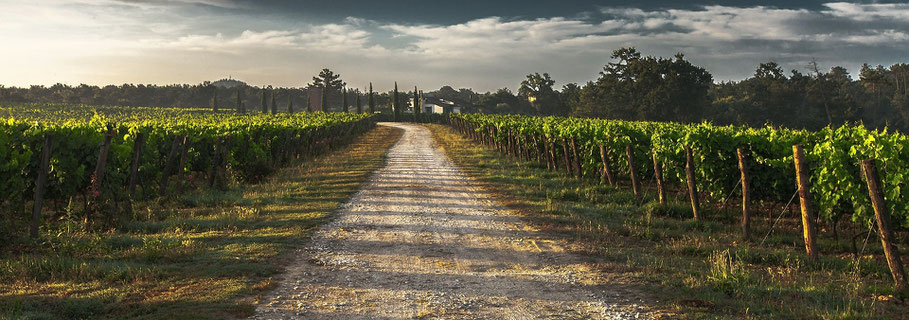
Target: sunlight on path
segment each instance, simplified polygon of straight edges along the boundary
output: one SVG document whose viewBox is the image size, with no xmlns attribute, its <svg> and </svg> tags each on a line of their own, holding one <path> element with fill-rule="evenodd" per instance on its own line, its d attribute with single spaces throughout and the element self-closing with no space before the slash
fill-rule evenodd
<svg viewBox="0 0 909 320">
<path fill-rule="evenodd" d="M 563 241 L 538 232 L 519 218 L 498 207 L 451 163 L 442 150 L 435 147 L 428 130 L 418 125 L 386 123 L 407 130 L 400 141 L 389 151 L 387 165 L 375 174 L 365 186 L 342 207 L 335 221 L 322 226 L 288 271 L 276 290 L 261 300 L 255 319 L 478 319 L 625 319 L 648 318 L 635 293 L 607 283 L 597 264 L 567 252 Z"/>
</svg>

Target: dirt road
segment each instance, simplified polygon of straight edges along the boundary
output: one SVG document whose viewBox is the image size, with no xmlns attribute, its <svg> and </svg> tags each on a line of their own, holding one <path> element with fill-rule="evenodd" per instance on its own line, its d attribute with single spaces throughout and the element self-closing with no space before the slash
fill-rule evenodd
<svg viewBox="0 0 909 320">
<path fill-rule="evenodd" d="M 429 131 L 420 125 L 385 124 L 405 129 L 405 134 L 390 150 L 386 166 L 371 177 L 364 187 L 343 206 L 333 222 L 323 225 L 284 276 L 276 290 L 261 300 L 254 319 L 608 319 L 649 318 L 636 293 L 608 283 L 596 264 L 565 250 L 569 244 L 540 232 L 496 204 L 452 164 L 442 150 L 435 147 Z"/>
</svg>

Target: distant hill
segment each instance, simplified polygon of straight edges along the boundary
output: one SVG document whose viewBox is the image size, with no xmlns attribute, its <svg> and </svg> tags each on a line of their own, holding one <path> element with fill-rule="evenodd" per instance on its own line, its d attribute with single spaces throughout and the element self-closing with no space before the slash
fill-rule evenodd
<svg viewBox="0 0 909 320">
<path fill-rule="evenodd" d="M 223 79 L 212 82 L 211 85 L 222 88 L 233 88 L 239 86 L 248 86 L 248 84 L 242 81 L 241 81 L 234 79 Z"/>
</svg>

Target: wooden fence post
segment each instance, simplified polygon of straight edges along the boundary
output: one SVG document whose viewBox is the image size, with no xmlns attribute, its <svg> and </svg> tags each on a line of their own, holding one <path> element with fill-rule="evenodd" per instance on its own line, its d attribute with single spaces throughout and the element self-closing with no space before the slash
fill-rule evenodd
<svg viewBox="0 0 909 320">
<path fill-rule="evenodd" d="M 742 219 L 741 223 L 744 241 L 750 241 L 750 213 L 751 209 L 750 198 L 750 177 L 748 173 L 747 158 L 744 150 L 740 148 L 737 149 L 738 163 L 741 175 L 742 206 Z"/>
<path fill-rule="evenodd" d="M 660 205 L 666 205 L 666 196 L 663 184 L 662 168 L 660 163 L 655 152 L 651 151 L 654 169 L 655 179 L 657 187 L 658 197 Z"/>
<path fill-rule="evenodd" d="M 39 231 L 40 221 L 42 210 L 42 206 L 49 166 L 52 149 L 53 135 L 49 133 L 46 133 L 44 139 L 44 143 L 42 147 L 42 152 L 39 173 L 36 181 L 34 205 L 32 219 L 30 227 L 30 236 L 33 238 L 37 238 Z"/>
<path fill-rule="evenodd" d="M 687 145 L 685 146 L 686 154 L 686 175 L 689 192 L 690 196 L 690 200 L 693 212 L 693 217 L 696 221 L 700 219 L 699 197 L 696 184 L 695 171 L 692 152 L 691 147 Z"/>
<path fill-rule="evenodd" d="M 629 169 L 629 174 L 632 184 L 633 193 L 635 198 L 639 198 L 641 193 L 640 188 L 640 183 L 634 162 L 635 162 L 633 147 L 630 145 L 626 145 L 626 153 Z"/>
<path fill-rule="evenodd" d="M 818 256 L 815 237 L 815 224 L 814 213 L 809 191 L 810 187 L 808 164 L 802 145 L 794 145 L 793 148 L 794 159 L 800 204 L 802 215 L 803 234 L 806 248 L 806 252 L 810 260 L 816 260 Z"/>
<path fill-rule="evenodd" d="M 175 160 L 180 145 L 181 139 L 181 135 L 175 135 L 172 144 L 171 148 L 168 154 L 159 187 L 159 196 L 163 196 L 165 194 L 169 176 L 173 170 Z"/>
<path fill-rule="evenodd" d="M 604 179 L 608 182 L 610 186 L 615 186 L 612 169 L 611 168 L 609 158 L 606 152 L 604 145 L 599 145 L 599 149 L 603 166 L 603 170 L 601 180 L 601 184 L 603 179 Z"/>
<path fill-rule="evenodd" d="M 889 214 L 883 195 L 882 188 L 877 168 L 874 159 L 868 159 L 861 162 L 862 167 L 866 180 L 868 189 L 878 226 L 880 236 L 886 259 L 894 281 L 896 290 L 902 290 L 906 288 L 906 276 L 901 261 L 900 257 L 890 225 Z"/>
</svg>

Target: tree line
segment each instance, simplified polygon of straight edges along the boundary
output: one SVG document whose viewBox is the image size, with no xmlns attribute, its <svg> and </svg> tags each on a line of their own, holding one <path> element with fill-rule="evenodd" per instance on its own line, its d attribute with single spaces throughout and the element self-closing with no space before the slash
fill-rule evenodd
<svg viewBox="0 0 909 320">
<path fill-rule="evenodd" d="M 553 88 L 554 82 L 548 74 L 530 73 L 521 84 L 516 95 L 505 89 L 483 95 L 478 99 L 484 112 L 547 115 L 562 115 L 629 120 L 692 122 L 710 121 L 716 124 L 737 124 L 754 126 L 773 125 L 804 129 L 818 129 L 828 125 L 838 126 L 847 123 L 861 123 L 870 128 L 888 128 L 905 132 L 909 131 L 909 64 L 899 63 L 887 67 L 864 64 L 855 78 L 844 67 L 834 66 L 828 71 L 821 70 L 815 60 L 805 66 L 805 71 L 791 70 L 788 74 L 775 62 L 760 63 L 751 77 L 740 81 L 713 82 L 712 75 L 704 68 L 692 64 L 680 53 L 671 58 L 644 56 L 634 48 L 623 48 L 612 52 L 612 61 L 605 65 L 596 80 L 582 85 L 570 83 L 557 90 Z"/>
<path fill-rule="evenodd" d="M 247 112 L 299 112 L 319 110 L 334 112 L 349 111 L 357 111 L 357 105 L 365 112 L 391 112 L 393 92 L 372 92 L 372 85 L 362 90 L 348 88 L 340 75 L 328 69 L 323 69 L 312 81 L 302 88 L 263 86 L 252 86 L 244 82 L 232 79 L 223 79 L 216 81 L 206 81 L 200 84 L 158 85 L 132 84 L 98 86 L 83 84 L 73 86 L 59 83 L 51 86 L 34 85 L 27 88 L 0 86 L 0 103 L 55 103 L 79 105 L 119 106 L 141 106 L 191 108 L 212 108 L 218 110 L 243 110 Z M 310 98 L 311 94 L 316 94 L 313 102 Z"/>
<path fill-rule="evenodd" d="M 802 70 L 785 71 L 775 62 L 760 63 L 752 76 L 740 81 L 715 82 L 708 70 L 690 63 L 681 53 L 670 58 L 646 56 L 634 48 L 622 48 L 614 51 L 597 79 L 584 84 L 568 83 L 557 89 L 554 80 L 546 73 L 530 73 L 515 92 L 505 88 L 480 94 L 470 89 L 445 86 L 436 91 L 426 92 L 425 96 L 449 100 L 461 106 L 464 112 L 574 116 L 631 120 L 693 122 L 710 121 L 719 124 L 738 124 L 754 126 L 769 124 L 794 128 L 817 129 L 826 126 L 860 122 L 871 128 L 888 128 L 909 132 L 909 64 L 899 63 L 888 67 L 864 65 L 855 77 L 839 65 L 823 71 L 814 60 Z M 222 80 L 194 85 L 110 85 L 102 87 L 86 85 L 72 86 L 61 84 L 23 88 L 0 86 L 0 103 L 59 103 L 97 105 L 197 107 L 220 105 L 222 109 L 235 108 L 238 103 L 251 111 L 272 101 L 272 109 L 306 111 L 322 105 L 324 111 L 354 111 L 361 103 L 363 111 L 395 113 L 395 91 L 369 93 L 372 88 L 350 89 L 337 73 L 325 68 L 303 88 L 254 87 L 235 80 Z M 313 103 L 308 97 L 316 91 L 321 98 Z M 413 97 L 415 92 L 400 92 L 401 97 Z"/>
</svg>

